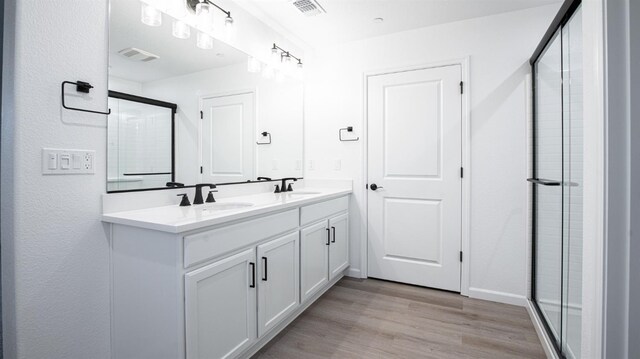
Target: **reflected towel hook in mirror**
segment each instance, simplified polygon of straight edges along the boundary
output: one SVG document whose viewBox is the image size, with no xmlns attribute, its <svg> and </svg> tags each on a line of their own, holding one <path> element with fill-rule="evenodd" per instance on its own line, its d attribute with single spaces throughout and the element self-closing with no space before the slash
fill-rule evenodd
<svg viewBox="0 0 640 359">
<path fill-rule="evenodd" d="M 109 115 L 111 113 L 111 109 L 108 109 L 108 112 L 97 111 L 77 108 L 66 106 L 65 101 L 65 94 L 64 90 L 66 84 L 76 85 L 76 91 L 82 93 L 88 94 L 93 87 L 90 83 L 82 81 L 78 81 L 74 82 L 70 81 L 63 81 L 61 85 L 61 101 L 63 108 L 69 110 L 85 112 L 105 115 Z"/>
<path fill-rule="evenodd" d="M 270 133 L 265 131 L 260 134 L 264 137 L 268 137 L 268 138 L 267 142 L 256 142 L 257 145 L 264 145 L 271 144 L 271 135 Z"/>
<path fill-rule="evenodd" d="M 344 139 L 342 136 L 344 131 L 349 132 L 353 132 L 353 127 L 351 126 L 349 126 L 345 128 L 341 128 L 339 131 L 339 140 L 343 142 L 349 142 L 358 141 L 359 139 L 359 137 L 357 137 L 353 139 Z"/>
</svg>

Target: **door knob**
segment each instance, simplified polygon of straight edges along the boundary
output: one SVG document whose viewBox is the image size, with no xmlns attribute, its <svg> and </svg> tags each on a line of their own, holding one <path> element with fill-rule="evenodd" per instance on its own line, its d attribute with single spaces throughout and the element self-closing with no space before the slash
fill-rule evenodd
<svg viewBox="0 0 640 359">
<path fill-rule="evenodd" d="M 379 186 L 374 183 L 373 183 L 369 186 L 371 190 L 375 191 L 380 188 L 384 188 L 381 186 Z"/>
</svg>

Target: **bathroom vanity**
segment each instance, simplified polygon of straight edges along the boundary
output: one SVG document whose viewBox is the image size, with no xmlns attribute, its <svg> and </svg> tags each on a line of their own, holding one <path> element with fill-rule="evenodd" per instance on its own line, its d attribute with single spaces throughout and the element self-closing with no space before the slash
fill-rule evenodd
<svg viewBox="0 0 640 359">
<path fill-rule="evenodd" d="M 114 358 L 225 358 L 248 357 L 257 351 L 342 277 L 349 265 L 349 245 L 348 212 L 350 188 L 305 188 L 299 191 L 283 193 L 262 193 L 218 199 L 216 203 L 185 207 L 175 205 L 108 213 L 103 214 L 103 221 L 109 223 L 111 234 L 112 320 L 112 352 Z"/>
</svg>

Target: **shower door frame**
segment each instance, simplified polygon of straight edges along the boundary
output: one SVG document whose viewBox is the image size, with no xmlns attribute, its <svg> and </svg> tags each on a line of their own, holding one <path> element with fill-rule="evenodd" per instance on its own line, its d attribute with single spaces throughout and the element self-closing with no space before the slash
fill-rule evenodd
<svg viewBox="0 0 640 359">
<path fill-rule="evenodd" d="M 536 174 L 536 123 L 537 119 L 536 106 L 536 63 L 545 52 L 548 47 L 555 38 L 559 36 L 562 42 L 562 28 L 567 24 L 581 4 L 583 0 L 565 0 L 530 59 L 532 86 L 532 148 L 531 152 L 532 156 L 531 173 L 534 178 Z M 531 291 L 530 296 L 532 306 L 540 320 L 544 330 L 549 338 L 555 352 L 561 358 L 565 358 L 562 348 L 563 319 L 561 319 L 560 332 L 560 343 L 556 339 L 550 326 L 538 303 L 536 296 L 536 265 L 537 245 L 536 221 L 537 211 L 536 207 L 537 197 L 537 185 L 532 184 L 531 189 L 531 240 Z M 562 162 L 564 167 L 564 134 L 563 137 L 563 158 Z M 562 120 L 564 123 L 564 111 L 562 108 Z M 563 232 L 562 237 L 563 247 L 565 238 Z M 562 179 L 564 182 L 564 170 L 562 170 Z M 561 271 L 562 280 L 564 280 L 564 273 Z M 564 88 L 561 86 L 561 93 L 564 93 Z M 562 196 L 564 202 L 564 188 Z M 559 305 L 563 306 L 563 299 Z M 561 293 L 564 297 L 564 288 Z M 562 216 L 564 216 L 564 203 L 563 210 Z M 565 284 L 561 281 L 561 287 Z M 565 65 L 562 60 L 561 66 Z M 564 124 L 561 129 L 564 131 Z M 562 51 L 564 49 L 561 42 Z"/>
</svg>

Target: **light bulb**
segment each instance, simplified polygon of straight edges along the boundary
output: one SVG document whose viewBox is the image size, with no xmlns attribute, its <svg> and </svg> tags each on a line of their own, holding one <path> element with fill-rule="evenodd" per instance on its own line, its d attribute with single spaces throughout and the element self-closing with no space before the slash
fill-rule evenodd
<svg viewBox="0 0 640 359">
<path fill-rule="evenodd" d="M 213 9 L 211 5 L 207 3 L 201 2 L 196 5 L 196 14 L 198 18 L 198 23 L 201 30 L 209 31 L 213 29 L 213 23 L 214 25 L 213 16 Z"/>
<path fill-rule="evenodd" d="M 190 26 L 184 22 L 179 20 L 174 20 L 172 26 L 172 33 L 174 37 L 181 39 L 188 39 L 190 36 Z"/>
<path fill-rule="evenodd" d="M 159 10 L 152 6 L 145 3 L 141 3 L 141 22 L 147 25 L 156 27 L 161 26 L 162 22 L 162 14 Z"/>
<path fill-rule="evenodd" d="M 199 48 L 207 50 L 213 48 L 213 38 L 209 35 L 205 33 L 201 32 L 197 32 L 197 39 L 196 43 Z"/>
<path fill-rule="evenodd" d="M 284 55 L 284 60 L 286 63 L 290 63 L 291 61 L 291 55 L 287 52 L 285 56 Z"/>
<path fill-rule="evenodd" d="M 261 65 L 260 61 L 259 61 L 253 57 L 249 56 L 248 59 L 248 64 L 247 66 L 248 72 L 252 73 L 256 73 L 260 72 L 261 69 Z"/>
<path fill-rule="evenodd" d="M 234 19 L 232 18 L 230 14 L 225 18 L 225 27 L 228 28 L 232 28 L 234 23 Z"/>
<path fill-rule="evenodd" d="M 298 60 L 297 67 L 298 69 L 302 69 L 303 67 L 303 62 L 302 64 L 301 60 Z"/>
<path fill-rule="evenodd" d="M 278 49 L 274 46 L 271 50 L 271 62 L 274 64 L 276 64 L 281 60 L 280 55 Z"/>
</svg>

